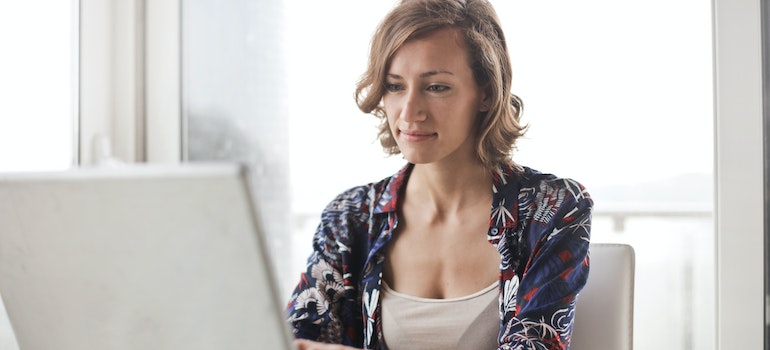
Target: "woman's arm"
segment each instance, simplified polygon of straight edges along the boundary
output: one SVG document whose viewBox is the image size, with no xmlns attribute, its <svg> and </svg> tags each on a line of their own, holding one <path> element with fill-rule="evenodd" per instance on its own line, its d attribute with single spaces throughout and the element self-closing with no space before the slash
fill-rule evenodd
<svg viewBox="0 0 770 350">
<path fill-rule="evenodd" d="M 333 200 L 322 213 L 321 221 L 313 238 L 313 252 L 309 258 L 306 271 L 300 275 L 300 280 L 291 297 L 287 309 L 288 320 L 295 337 L 327 343 L 361 346 L 363 333 L 361 329 L 362 319 L 357 287 L 359 278 L 358 265 L 362 264 L 352 250 L 356 236 L 367 232 L 364 208 L 366 204 L 365 188 L 356 188 L 342 194 Z"/>
<path fill-rule="evenodd" d="M 575 311 L 576 297 L 585 284 L 588 276 L 589 264 L 588 251 L 590 236 L 591 214 L 593 202 L 580 184 L 570 180 L 559 179 L 552 182 L 539 194 L 534 202 L 534 214 L 528 224 L 523 244 L 529 244 L 530 254 L 520 280 L 515 297 L 516 302 L 515 311 L 506 316 L 503 332 L 501 334 L 501 349 L 566 349 L 570 341 Z"/>
</svg>

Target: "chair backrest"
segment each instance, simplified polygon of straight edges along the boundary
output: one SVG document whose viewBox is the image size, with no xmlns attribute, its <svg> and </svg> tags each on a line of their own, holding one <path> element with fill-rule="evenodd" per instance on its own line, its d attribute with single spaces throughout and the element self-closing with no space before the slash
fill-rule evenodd
<svg viewBox="0 0 770 350">
<path fill-rule="evenodd" d="M 630 245 L 622 244 L 594 244 L 590 244 L 590 270 L 587 284 L 578 296 L 576 310 L 575 320 L 570 350 L 631 350 L 633 346 L 633 315 L 635 259 L 634 250 Z"/>
</svg>

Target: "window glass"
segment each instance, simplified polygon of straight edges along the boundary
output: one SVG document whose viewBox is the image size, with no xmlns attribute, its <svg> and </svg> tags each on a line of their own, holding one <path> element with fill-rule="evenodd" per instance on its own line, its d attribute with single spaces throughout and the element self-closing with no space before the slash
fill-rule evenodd
<svg viewBox="0 0 770 350">
<path fill-rule="evenodd" d="M 713 192 L 713 137 L 711 15 L 710 2 L 690 0 L 636 2 L 604 0 L 589 0 L 577 2 L 494 1 L 506 31 L 513 62 L 514 90 L 523 99 L 530 130 L 519 146 L 518 162 L 546 171 L 573 178 L 584 184 L 595 200 L 592 242 L 628 242 L 636 249 L 635 348 L 658 348 L 660 339 L 666 339 L 666 349 L 714 349 L 712 333 L 715 318 Z"/>
<path fill-rule="evenodd" d="M 264 220 L 262 224 L 270 235 L 269 243 L 279 259 L 275 259 L 276 268 L 283 276 L 288 271 L 290 244 L 290 198 L 286 195 L 289 191 L 289 112 L 286 76 L 287 72 L 284 32 L 284 4 L 280 2 L 267 2 L 251 0 L 237 0 L 225 2 L 210 0 L 182 1 L 182 72 L 183 154 L 186 161 L 215 161 L 234 160 L 255 166 L 254 178 L 256 197 Z M 284 279 L 282 287 L 287 290 L 288 279 Z"/>
<path fill-rule="evenodd" d="M 64 169 L 73 165 L 74 133 L 74 109 L 76 102 L 73 76 L 75 40 L 72 17 L 72 5 L 71 1 L 49 0 L 32 1 L 8 1 L 0 3 L 0 39 L 5 53 L 0 58 L 0 107 L 0 171 L 26 171 Z"/>
</svg>

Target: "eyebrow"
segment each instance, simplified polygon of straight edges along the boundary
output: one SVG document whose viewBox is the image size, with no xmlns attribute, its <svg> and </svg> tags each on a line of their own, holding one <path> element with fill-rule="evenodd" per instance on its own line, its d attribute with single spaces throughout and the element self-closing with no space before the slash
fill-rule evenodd
<svg viewBox="0 0 770 350">
<path fill-rule="evenodd" d="M 434 71 L 430 71 L 420 74 L 419 77 L 422 78 L 426 78 L 432 76 L 443 74 L 455 75 L 452 72 L 443 70 L 438 71 L 436 70 L 432 70 Z M 388 73 L 387 76 L 396 79 L 403 79 L 403 77 L 399 75 L 392 73 Z"/>
</svg>

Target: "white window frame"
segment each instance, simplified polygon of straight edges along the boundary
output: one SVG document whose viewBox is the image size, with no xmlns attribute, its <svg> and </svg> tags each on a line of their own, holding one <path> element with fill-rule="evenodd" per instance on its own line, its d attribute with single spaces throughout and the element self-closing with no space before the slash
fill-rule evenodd
<svg viewBox="0 0 770 350">
<path fill-rule="evenodd" d="M 181 0 L 145 0 L 146 4 L 146 43 L 147 53 L 145 62 L 147 75 L 146 84 L 146 153 L 148 162 L 159 163 L 173 163 L 180 162 L 183 158 L 183 125 L 181 105 L 181 21 Z"/>
<path fill-rule="evenodd" d="M 80 0 L 80 54 L 79 75 L 80 79 L 79 104 L 79 157 L 81 166 L 99 163 L 98 148 L 104 146 L 110 149 L 113 157 L 122 162 L 153 162 L 172 163 L 181 161 L 180 60 L 179 0 Z M 100 139 L 108 144 L 98 144 Z"/>
<path fill-rule="evenodd" d="M 717 330 L 716 339 L 717 349 L 762 349 L 764 345 L 765 306 L 764 279 L 764 218 L 762 74 L 761 11 L 760 0 L 713 0 L 715 119 L 716 269 Z"/>
<path fill-rule="evenodd" d="M 100 148 L 123 161 L 132 162 L 137 160 L 137 120 L 142 120 L 141 104 L 137 103 L 138 94 L 137 77 L 142 66 L 137 63 L 137 51 L 141 43 L 141 37 L 137 37 L 137 7 L 134 1 L 118 1 L 80 0 L 80 13 L 79 112 L 79 160 L 81 165 L 90 165 L 100 163 L 102 156 Z"/>
</svg>

